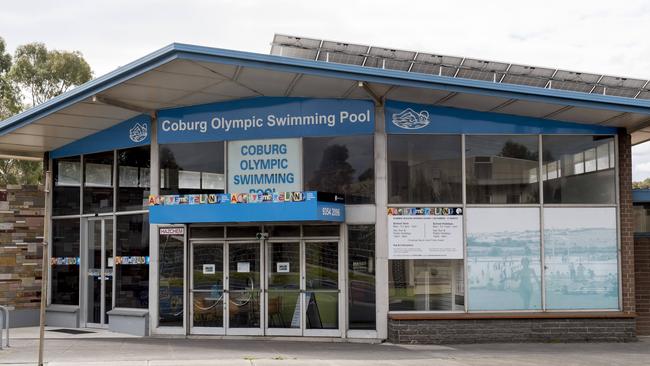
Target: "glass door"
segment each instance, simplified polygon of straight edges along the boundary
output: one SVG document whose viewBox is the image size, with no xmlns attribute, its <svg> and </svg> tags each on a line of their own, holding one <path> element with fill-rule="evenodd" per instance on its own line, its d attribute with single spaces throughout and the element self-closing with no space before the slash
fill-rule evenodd
<svg viewBox="0 0 650 366">
<path fill-rule="evenodd" d="M 105 327 L 108 323 L 108 316 L 107 312 L 113 308 L 113 269 L 114 265 L 113 250 L 113 218 L 104 218 L 102 219 L 89 219 L 87 229 L 87 245 L 86 260 L 87 264 L 86 271 L 87 275 L 86 286 L 86 325 L 92 327 Z"/>
<path fill-rule="evenodd" d="M 339 319 L 340 288 L 339 269 L 340 264 L 339 257 L 339 241 L 305 241 L 304 248 L 305 286 L 304 297 L 304 336 L 340 336 Z"/>
<path fill-rule="evenodd" d="M 266 335 L 302 335 L 302 287 L 303 272 L 301 262 L 302 253 L 300 241 L 268 241 L 266 245 L 267 271 L 267 317 L 266 322 L 267 326 Z"/>
<path fill-rule="evenodd" d="M 228 320 L 226 334 L 233 335 L 263 335 L 262 316 L 263 311 L 261 275 L 262 271 L 262 263 L 261 241 L 253 242 L 227 242 L 228 272 L 226 276 L 227 288 L 227 304 Z"/>
<path fill-rule="evenodd" d="M 224 334 L 224 326 L 225 300 L 226 294 L 224 286 L 225 279 L 224 266 L 224 244 L 212 242 L 192 242 L 190 255 L 191 261 L 190 287 L 191 321 L 191 334 Z"/>
</svg>

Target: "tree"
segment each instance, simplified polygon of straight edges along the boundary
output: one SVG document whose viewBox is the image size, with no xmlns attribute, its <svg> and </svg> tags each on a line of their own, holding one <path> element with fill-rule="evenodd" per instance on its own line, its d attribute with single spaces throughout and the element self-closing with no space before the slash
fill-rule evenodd
<svg viewBox="0 0 650 366">
<path fill-rule="evenodd" d="M 314 173 L 309 183 L 311 189 L 329 191 L 335 190 L 334 193 L 347 193 L 346 189 L 353 181 L 353 175 L 355 171 L 348 161 L 349 155 L 348 148 L 344 145 L 334 144 L 325 149 L 318 169 Z"/>
<path fill-rule="evenodd" d="M 3 120 L 20 111 L 20 96 L 19 91 L 11 81 L 8 76 L 8 73 L 11 67 L 12 63 L 11 55 L 6 52 L 6 44 L 3 38 L 0 36 L 0 120 Z"/>
<path fill-rule="evenodd" d="M 650 187 L 650 178 L 646 178 L 645 180 L 638 182 L 633 182 L 633 189 L 649 189 Z"/>
<path fill-rule="evenodd" d="M 71 51 L 48 50 L 43 43 L 30 43 L 17 47 L 15 54 L 14 61 L 9 74 L 10 78 L 24 90 L 31 98 L 31 104 L 34 106 L 65 92 L 72 87 L 89 81 L 92 77 L 91 69 L 79 51 Z"/>
</svg>

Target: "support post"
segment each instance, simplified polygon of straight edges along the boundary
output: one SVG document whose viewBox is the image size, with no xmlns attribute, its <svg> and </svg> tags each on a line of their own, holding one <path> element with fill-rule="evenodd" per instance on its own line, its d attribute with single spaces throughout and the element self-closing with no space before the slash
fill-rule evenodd
<svg viewBox="0 0 650 366">
<path fill-rule="evenodd" d="M 38 360 L 38 365 L 43 366 L 44 342 L 45 318 L 47 300 L 48 266 L 49 250 L 48 245 L 49 229 L 49 223 L 47 219 L 47 203 L 49 199 L 50 191 L 51 173 L 47 164 L 43 165 L 47 169 L 45 173 L 45 187 L 44 191 L 45 195 L 44 216 L 43 236 L 42 247 L 42 274 L 40 310 L 39 337 Z"/>
</svg>

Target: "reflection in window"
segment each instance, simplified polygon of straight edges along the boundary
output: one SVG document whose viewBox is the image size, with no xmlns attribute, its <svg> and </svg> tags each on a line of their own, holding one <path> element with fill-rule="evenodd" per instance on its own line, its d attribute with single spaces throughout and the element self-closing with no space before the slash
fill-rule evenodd
<svg viewBox="0 0 650 366">
<path fill-rule="evenodd" d="M 619 309 L 618 291 L 618 260 L 616 220 L 616 209 L 612 207 L 598 208 L 544 208 L 544 239 L 546 303 L 548 309 L 556 310 L 575 309 Z"/>
<path fill-rule="evenodd" d="M 160 235 L 159 240 L 159 315 L 158 321 L 160 326 L 183 326 L 183 321 L 184 303 L 183 299 L 184 283 L 184 235 Z"/>
<path fill-rule="evenodd" d="M 126 215 L 116 216 L 116 257 L 127 257 L 131 260 L 122 261 L 115 264 L 116 280 L 116 295 L 115 299 L 116 307 L 133 308 L 148 308 L 148 291 L 149 265 L 145 259 L 149 256 L 149 229 L 148 214 L 139 214 L 137 215 Z"/>
<path fill-rule="evenodd" d="M 648 235 L 650 232 L 650 205 L 646 204 L 636 204 L 633 206 L 634 222 L 634 233 L 639 234 Z"/>
<path fill-rule="evenodd" d="M 501 204 L 539 203 L 538 169 L 538 136 L 466 136 L 466 161 L 467 203 L 484 204 L 488 203 Z"/>
<path fill-rule="evenodd" d="M 357 225 L 348 227 L 348 281 L 349 292 L 348 313 L 349 329 L 367 329 L 374 330 L 376 326 L 375 269 L 375 234 L 374 225 Z"/>
<path fill-rule="evenodd" d="M 84 190 L 83 188 L 84 213 L 96 213 L 109 212 L 113 211 L 113 151 L 94 154 L 85 155 L 83 160 L 84 166 Z"/>
<path fill-rule="evenodd" d="M 389 311 L 460 311 L 464 310 L 464 297 L 463 260 L 389 260 Z"/>
<path fill-rule="evenodd" d="M 389 203 L 456 203 L 462 201 L 462 177 L 461 136 L 457 135 L 388 135 L 388 177 Z"/>
<path fill-rule="evenodd" d="M 543 136 L 543 167 L 552 164 L 557 164 L 562 173 L 556 176 L 549 175 L 544 178 L 544 203 L 599 204 L 610 204 L 615 203 L 615 162 L 614 139 L 610 136 L 593 136 L 575 135 L 573 136 Z"/>
<path fill-rule="evenodd" d="M 79 261 L 80 253 L 79 241 L 80 235 L 80 221 L 77 217 L 76 219 L 56 219 L 52 221 L 51 276 L 51 304 L 75 305 L 79 305 L 79 271 L 80 265 Z"/>
<path fill-rule="evenodd" d="M 540 231 L 539 208 L 467 208 L 467 217 L 468 304 L 470 310 L 538 310 L 542 308 L 540 241 Z"/>
<path fill-rule="evenodd" d="M 81 171 L 81 158 L 78 156 L 74 157 L 64 158 L 53 160 L 53 177 L 54 185 L 52 203 L 52 213 L 54 216 L 61 215 L 69 215 L 73 214 L 78 215 L 80 212 L 80 193 Z"/>
<path fill-rule="evenodd" d="M 118 176 L 117 205 L 117 211 L 125 211 L 140 210 L 148 206 L 148 200 L 150 181 L 150 150 L 149 146 L 143 146 L 129 149 L 117 150 Z"/>
<path fill-rule="evenodd" d="M 160 144 L 160 166 L 161 170 L 160 185 L 160 194 L 190 194 L 213 193 L 223 193 L 225 188 L 224 164 L 224 142 L 208 142 L 206 143 L 178 144 Z"/>
<path fill-rule="evenodd" d="M 374 137 L 370 136 L 353 136 L 331 137 L 303 138 L 303 173 L 305 190 L 329 192 L 345 194 L 346 204 L 374 203 Z"/>
</svg>

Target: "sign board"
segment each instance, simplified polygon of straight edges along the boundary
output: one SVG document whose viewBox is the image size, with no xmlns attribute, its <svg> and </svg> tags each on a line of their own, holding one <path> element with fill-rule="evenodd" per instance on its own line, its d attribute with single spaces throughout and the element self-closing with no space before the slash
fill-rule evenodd
<svg viewBox="0 0 650 366">
<path fill-rule="evenodd" d="M 253 140 L 231 141 L 228 145 L 228 188 L 230 193 L 255 193 L 259 194 L 270 193 L 300 191 L 302 187 L 302 167 L 300 158 L 302 149 L 299 138 L 289 139 Z"/>
<path fill-rule="evenodd" d="M 290 263 L 288 262 L 277 262 L 276 265 L 276 272 L 279 273 L 289 273 L 290 271 Z"/>
<path fill-rule="evenodd" d="M 184 227 L 167 227 L 165 228 L 160 228 L 159 232 L 161 236 L 162 235 L 184 235 Z"/>
<path fill-rule="evenodd" d="M 367 100 L 322 99 L 275 97 L 259 97 L 225 102 L 162 110 L 158 112 L 158 124 L 157 137 L 159 143 L 237 140 L 256 138 L 280 138 L 310 136 L 325 136 L 371 134 L 374 130 L 374 104 Z"/>
<path fill-rule="evenodd" d="M 389 259 L 460 259 L 464 258 L 463 243 L 463 213 L 462 208 L 455 207 L 445 208 L 388 208 Z"/>
<path fill-rule="evenodd" d="M 203 274 L 215 274 L 215 264 L 203 264 Z"/>
<path fill-rule="evenodd" d="M 240 273 L 249 273 L 250 271 L 250 262 L 237 262 L 237 272 Z"/>
</svg>

